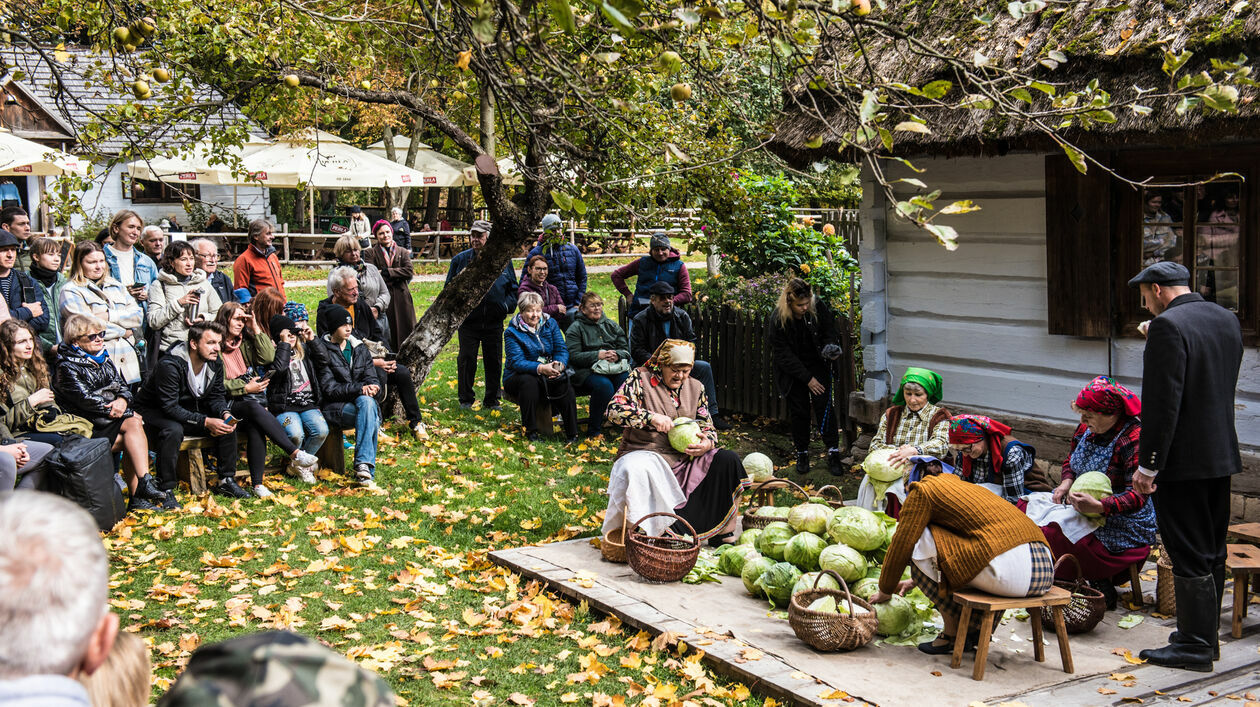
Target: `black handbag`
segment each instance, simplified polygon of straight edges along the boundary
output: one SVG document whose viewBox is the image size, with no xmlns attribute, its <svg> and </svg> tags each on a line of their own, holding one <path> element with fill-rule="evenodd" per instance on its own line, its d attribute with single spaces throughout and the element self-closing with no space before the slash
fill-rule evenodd
<svg viewBox="0 0 1260 707">
<path fill-rule="evenodd" d="M 122 493 L 115 481 L 112 447 L 110 440 L 101 438 L 94 439 L 72 434 L 46 458 L 42 482 L 43 490 L 58 494 L 78 504 L 91 514 L 102 531 L 109 531 L 126 515 L 127 505 Z"/>
<path fill-rule="evenodd" d="M 571 388 L 571 379 L 574 371 L 571 368 L 566 367 L 560 375 L 554 377 L 550 377 L 543 375 L 539 375 L 543 382 L 547 397 L 550 401 L 558 401 L 566 398 Z"/>
</svg>

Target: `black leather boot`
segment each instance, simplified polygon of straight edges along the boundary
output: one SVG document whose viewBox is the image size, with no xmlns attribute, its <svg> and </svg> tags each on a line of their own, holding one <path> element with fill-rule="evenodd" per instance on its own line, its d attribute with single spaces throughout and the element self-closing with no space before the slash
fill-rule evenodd
<svg viewBox="0 0 1260 707">
<path fill-rule="evenodd" d="M 796 456 L 796 474 L 803 476 L 809 474 L 809 452 L 798 452 Z"/>
<path fill-rule="evenodd" d="M 136 493 L 141 498 L 159 503 L 165 502 L 168 494 L 159 487 L 155 481 L 152 475 L 147 475 L 138 478 Z"/>
<path fill-rule="evenodd" d="M 828 470 L 830 475 L 835 476 L 841 476 L 848 471 L 848 466 L 842 460 L 842 456 L 839 449 L 830 449 L 828 452 Z"/>
<path fill-rule="evenodd" d="M 1223 599 L 1223 591 L 1226 578 L 1226 569 L 1224 565 L 1220 565 L 1213 568 L 1213 577 L 1216 594 L 1216 631 L 1213 638 L 1213 661 L 1220 660 L 1220 618 Z M 1169 643 L 1176 643 L 1180 641 L 1178 631 L 1174 631 L 1170 634 Z"/>
<path fill-rule="evenodd" d="M 1177 608 L 1177 631 L 1171 636 L 1169 645 L 1163 648 L 1141 650 L 1139 657 L 1154 665 L 1203 672 L 1211 672 L 1213 668 L 1213 649 L 1218 634 L 1219 612 L 1219 599 L 1216 593 L 1215 579 L 1212 574 L 1194 577 L 1174 577 Z"/>
</svg>

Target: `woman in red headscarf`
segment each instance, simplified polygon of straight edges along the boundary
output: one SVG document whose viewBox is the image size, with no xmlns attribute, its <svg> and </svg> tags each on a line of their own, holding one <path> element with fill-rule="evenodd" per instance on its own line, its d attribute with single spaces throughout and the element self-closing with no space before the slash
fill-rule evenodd
<svg viewBox="0 0 1260 707">
<path fill-rule="evenodd" d="M 951 417 L 949 427 L 949 444 L 956 453 L 956 473 L 965 480 L 988 487 L 1013 504 L 1026 492 L 1024 484 L 1025 475 L 1034 465 L 1036 449 L 1010 436 L 1012 429 L 1005 424 L 984 416 L 963 414 Z"/>
<path fill-rule="evenodd" d="M 1070 504 L 1083 514 L 1101 514 L 1102 524 L 1091 533 L 1071 542 L 1058 524 L 1045 525 L 1042 529 L 1056 557 L 1069 553 L 1079 560 L 1085 579 L 1100 580 L 1110 601 L 1114 596 L 1114 584 L 1109 580 L 1125 572 L 1130 565 L 1146 558 L 1156 534 L 1155 511 L 1147 497 L 1133 489 L 1132 478 L 1137 469 L 1141 403 L 1135 394 L 1109 377 L 1098 376 L 1080 392 L 1072 406 L 1082 419 L 1072 439 L 1068 458 L 1062 465 L 1062 481 L 1053 493 L 1053 502 Z M 1112 494 L 1099 499 L 1084 493 L 1072 493 L 1070 489 L 1077 476 L 1088 471 L 1105 472 L 1111 483 Z M 1067 563 L 1060 569 L 1065 578 L 1075 575 L 1075 567 Z"/>
</svg>

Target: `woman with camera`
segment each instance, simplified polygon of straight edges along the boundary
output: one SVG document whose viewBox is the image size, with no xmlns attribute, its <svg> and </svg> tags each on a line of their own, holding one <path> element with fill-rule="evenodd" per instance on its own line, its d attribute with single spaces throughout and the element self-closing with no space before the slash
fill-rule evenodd
<svg viewBox="0 0 1260 707">
<path fill-rule="evenodd" d="M 87 241 L 78 243 L 73 252 L 69 280 L 61 290 L 59 306 L 63 329 L 70 315 L 79 314 L 94 317 L 104 322 L 105 348 L 111 361 L 117 366 L 127 384 L 133 385 L 141 380 L 141 370 L 137 347 L 144 321 L 144 311 L 123 283 L 111 276 L 103 249 L 96 242 Z"/>
<path fill-rule="evenodd" d="M 220 308 L 216 320 L 225 330 L 220 355 L 224 369 L 224 382 L 231 414 L 241 420 L 247 443 L 247 460 L 250 471 L 253 494 L 261 498 L 272 496 L 271 491 L 262 483 L 266 461 L 266 443 L 269 439 L 288 456 L 300 475 L 300 469 L 313 470 L 319 463 L 314 456 L 303 451 L 292 441 L 279 421 L 265 406 L 269 377 L 259 377 L 258 370 L 274 363 L 276 348 L 269 335 L 259 327 L 253 315 L 245 306 L 230 301 Z"/>
<path fill-rule="evenodd" d="M 556 321 L 543 313 L 543 299 L 537 293 L 527 292 L 520 295 L 518 301 L 519 313 L 513 317 L 504 334 L 506 358 L 503 385 L 508 394 L 515 398 L 520 409 L 527 440 L 536 442 L 541 436 L 536 423 L 535 412 L 540 402 L 547 401 L 559 408 L 564 424 L 566 438 L 570 444 L 578 440 L 576 397 L 570 381 L 571 370 L 567 367 L 569 356 L 564 335 Z"/>
<path fill-rule="evenodd" d="M 161 258 L 160 272 L 149 288 L 149 304 L 147 312 L 147 321 L 151 330 L 159 331 L 159 351 L 164 354 L 172 346 L 187 340 L 188 328 L 199 319 L 207 321 L 213 320 L 222 304 L 218 295 L 208 281 L 204 271 L 196 267 L 196 254 L 192 246 L 184 241 L 175 241 L 166 247 Z"/>
</svg>

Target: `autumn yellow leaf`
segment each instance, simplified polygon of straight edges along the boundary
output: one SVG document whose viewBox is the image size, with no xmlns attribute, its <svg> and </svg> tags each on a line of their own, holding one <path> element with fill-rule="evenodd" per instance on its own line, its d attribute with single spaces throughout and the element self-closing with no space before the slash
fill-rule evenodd
<svg viewBox="0 0 1260 707">
<path fill-rule="evenodd" d="M 842 690 L 834 689 L 829 691 L 825 691 L 819 694 L 820 699 L 829 700 L 842 700 L 849 697 L 848 693 Z"/>
<path fill-rule="evenodd" d="M 520 527 L 525 530 L 530 530 L 539 528 L 541 525 L 541 519 L 537 517 L 529 520 L 520 521 Z"/>
<path fill-rule="evenodd" d="M 471 50 L 466 50 L 459 53 L 456 63 L 456 68 L 464 71 L 468 71 L 471 58 Z M 521 705 L 526 703 L 517 703 Z"/>
<path fill-rule="evenodd" d="M 535 700 L 519 692 L 512 692 L 508 699 L 511 703 L 525 706 L 534 704 Z"/>
<path fill-rule="evenodd" d="M 573 703 L 578 701 L 580 697 L 577 693 L 573 692 L 568 692 L 560 695 L 560 701 L 563 703 Z"/>
<path fill-rule="evenodd" d="M 1099 687 L 1097 690 L 1099 694 L 1105 695 L 1109 695 L 1116 694 L 1116 690 L 1104 687 Z"/>
</svg>

